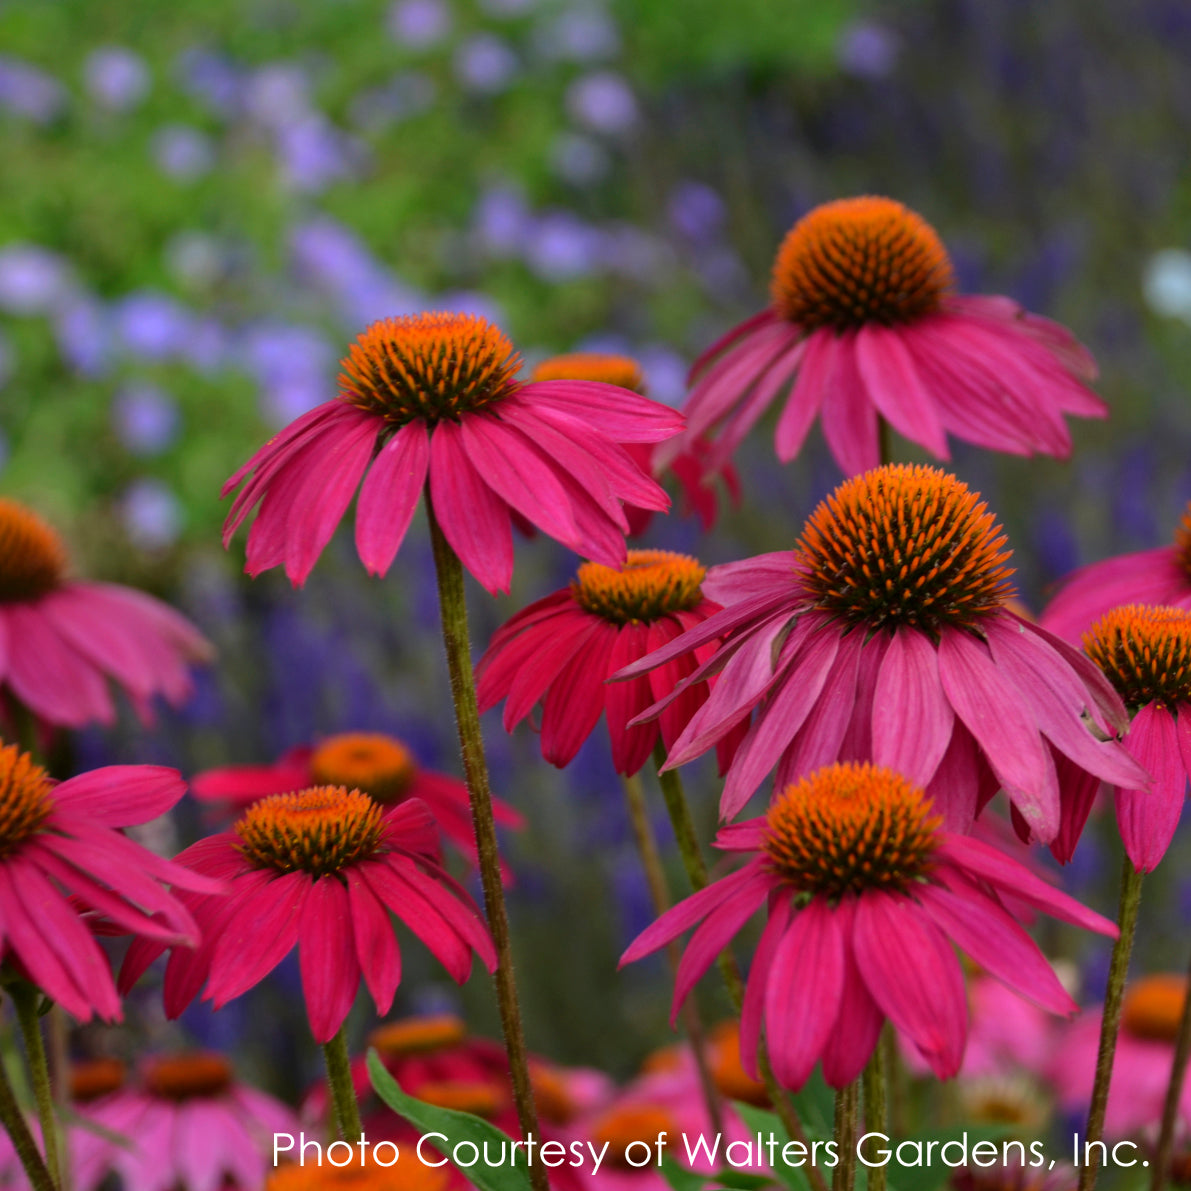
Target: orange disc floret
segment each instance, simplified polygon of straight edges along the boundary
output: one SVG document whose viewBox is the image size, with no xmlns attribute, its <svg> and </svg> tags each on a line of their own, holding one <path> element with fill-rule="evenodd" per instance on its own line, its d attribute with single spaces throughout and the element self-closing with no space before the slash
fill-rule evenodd
<svg viewBox="0 0 1191 1191">
<path fill-rule="evenodd" d="M 934 814 L 927 794 L 896 772 L 869 764 L 843 763 L 826 766 L 777 793 L 768 811 L 763 849 L 774 872 L 798 891 L 837 897 L 870 889 L 903 890 L 929 872 L 943 818 Z"/>
<path fill-rule="evenodd" d="M 1175 607 L 1128 605 L 1111 610 L 1094 623 L 1083 639 L 1085 651 L 1110 680 L 1128 707 L 1138 707 L 1151 703 L 1172 709 L 1181 703 L 1191 702 L 1191 612 Z"/>
<path fill-rule="evenodd" d="M 340 787 L 318 786 L 295 793 L 274 795 L 255 802 L 234 826 L 240 841 L 238 849 L 254 867 L 273 869 L 282 872 L 304 871 L 316 877 L 334 873 L 377 854 L 382 836 L 382 811 L 380 805 L 365 793 Z"/>
<path fill-rule="evenodd" d="M 576 380 L 606 383 L 643 394 L 645 390 L 644 378 L 641 366 L 636 360 L 630 357 L 613 354 L 579 352 L 550 357 L 536 365 L 531 374 L 532 381 Z"/>
<path fill-rule="evenodd" d="M 436 312 L 381 320 L 362 332 L 341 362 L 340 390 L 342 399 L 399 426 L 418 419 L 433 423 L 445 418 L 456 420 L 465 412 L 477 410 L 511 394 L 517 386 L 515 379 L 521 361 L 510 340 L 496 327 L 480 316 Z"/>
<path fill-rule="evenodd" d="M 977 627 L 981 617 L 1002 608 L 1012 595 L 1010 556 L 1003 531 L 976 492 L 944 470 L 919 465 L 886 465 L 845 481 L 810 516 L 795 550 L 806 569 L 804 583 L 820 608 L 845 621 L 872 629 L 908 625 L 934 633 L 942 626 Z"/>
<path fill-rule="evenodd" d="M 1155 974 L 1132 981 L 1127 988 L 1122 1005 L 1122 1029 L 1137 1038 L 1175 1043 L 1187 997 L 1188 983 L 1186 976 L 1173 974 Z"/>
<path fill-rule="evenodd" d="M 71 1064 L 69 1080 L 69 1092 L 71 1100 L 77 1103 L 86 1103 L 100 1098 L 120 1089 L 125 1084 L 126 1066 L 123 1061 L 112 1057 L 104 1057 Z"/>
<path fill-rule="evenodd" d="M 586 610 L 616 624 L 652 621 L 669 614 L 694 608 L 703 600 L 701 586 L 706 570 L 694 557 L 658 550 L 629 550 L 624 567 L 618 568 L 592 562 L 583 563 L 570 587 L 576 602 Z"/>
<path fill-rule="evenodd" d="M 488 1119 L 494 1118 L 500 1111 L 508 1106 L 509 1099 L 507 1094 L 498 1084 L 474 1080 L 433 1080 L 417 1083 L 416 1096 L 420 1100 L 441 1108 L 465 1112 Z"/>
<path fill-rule="evenodd" d="M 371 1158 L 361 1164 L 358 1152 L 355 1157 L 345 1163 L 341 1152 L 336 1152 L 336 1160 L 345 1164 L 333 1165 L 328 1156 L 320 1166 L 313 1158 L 304 1163 L 289 1163 L 281 1165 L 271 1172 L 265 1184 L 265 1191 L 446 1191 L 450 1178 L 445 1169 L 435 1168 L 420 1161 L 402 1146 L 396 1160 L 387 1165 L 393 1155 L 385 1149 L 383 1162 Z"/>
<path fill-rule="evenodd" d="M 31 756 L 14 744 L 0 748 L 0 857 L 8 855 L 34 835 L 48 816 L 52 808 L 52 783 L 48 773 L 34 762 Z"/>
<path fill-rule="evenodd" d="M 398 802 L 408 789 L 416 774 L 416 766 L 410 753 L 401 743 L 389 736 L 378 733 L 348 733 L 327 738 L 312 754 L 310 764 L 313 782 L 317 785 L 341 786 L 362 791 L 384 805 Z"/>
<path fill-rule="evenodd" d="M 760 1107 L 770 1107 L 771 1101 L 764 1085 L 747 1074 L 743 1066 L 740 1047 L 740 1030 L 738 1021 L 726 1021 L 717 1025 L 710 1033 L 707 1040 L 708 1057 L 712 1077 L 719 1091 L 728 1099 L 750 1103 Z"/>
<path fill-rule="evenodd" d="M 233 1078 L 232 1066 L 224 1056 L 213 1052 L 195 1052 L 152 1059 L 147 1063 L 143 1076 L 144 1085 L 154 1096 L 177 1101 L 218 1096 L 231 1085 Z"/>
<path fill-rule="evenodd" d="M 834 201 L 815 208 L 794 225 L 780 247 L 772 272 L 771 297 L 776 312 L 807 330 L 830 326 L 840 332 L 869 323 L 890 325 L 908 322 L 937 310 L 954 281 L 950 259 L 938 235 L 925 220 L 901 204 L 888 198 L 865 196 Z"/>
<path fill-rule="evenodd" d="M 635 1168 L 633 1162 L 639 1163 L 643 1153 L 640 1146 L 634 1146 L 631 1154 L 626 1153 L 633 1143 L 643 1143 L 648 1147 L 653 1147 L 659 1134 L 664 1132 L 673 1138 L 677 1132 L 671 1113 L 661 1105 L 645 1104 L 624 1104 L 612 1107 L 599 1117 L 590 1127 L 590 1135 L 597 1147 L 608 1146 L 606 1162 L 609 1167 L 622 1170 Z"/>
<path fill-rule="evenodd" d="M 394 1058 L 438 1052 L 460 1044 L 466 1036 L 467 1030 L 463 1019 L 451 1014 L 440 1014 L 406 1018 L 384 1024 L 371 1031 L 367 1044 L 376 1049 L 383 1057 Z"/>
<path fill-rule="evenodd" d="M 61 538 L 46 522 L 20 503 L 6 498 L 0 498 L 0 603 L 36 600 L 59 586 L 66 572 L 68 560 Z"/>
</svg>

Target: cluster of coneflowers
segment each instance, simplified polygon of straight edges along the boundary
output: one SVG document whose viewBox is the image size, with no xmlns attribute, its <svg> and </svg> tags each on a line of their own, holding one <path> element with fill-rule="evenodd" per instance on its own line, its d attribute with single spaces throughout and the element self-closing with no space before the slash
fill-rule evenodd
<svg viewBox="0 0 1191 1191">
<path fill-rule="evenodd" d="M 775 260 L 770 306 L 726 335 L 696 362 L 683 414 L 650 400 L 631 359 L 558 356 L 523 382 L 512 342 L 483 318 L 439 312 L 382 321 L 365 330 L 344 359 L 340 393 L 286 427 L 229 478 L 225 545 L 248 519 L 248 573 L 279 567 L 301 587 L 354 499 L 357 553 L 371 575 L 390 572 L 420 503 L 429 524 L 465 782 L 425 770 L 398 740 L 356 733 L 312 743 L 275 763 L 200 774 L 193 793 L 229 814 L 231 826 L 164 861 L 121 833 L 169 810 L 185 791 L 177 773 L 144 765 L 106 768 L 55 782 L 39 758 L 52 731 L 112 718 L 111 680 L 147 715 L 153 697 L 185 698 L 188 665 L 208 652 L 200 635 L 162 604 L 126 589 L 71 580 L 58 537 L 28 509 L 0 500 L 0 666 L 9 744 L 0 750 L 0 932 L 4 985 L 20 1021 L 39 1116 L 31 1127 L 0 1068 L 0 1117 L 37 1191 L 61 1191 L 72 1164 L 86 1191 L 113 1168 L 132 1183 L 145 1165 L 171 1173 L 155 1187 L 259 1183 L 245 1127 L 290 1122 L 280 1107 L 235 1089 L 227 1063 L 210 1056 L 155 1060 L 127 1092 L 97 1076 L 103 1129 L 137 1138 L 168 1116 L 157 1102 L 216 1101 L 235 1138 L 190 1167 L 162 1140 L 138 1159 L 77 1139 L 63 1151 L 39 1014 L 48 1001 L 78 1020 L 121 1018 L 121 996 L 164 953 L 164 1011 L 175 1018 L 200 994 L 218 1009 L 260 983 L 296 946 L 309 1028 L 326 1053 L 328 1088 L 306 1108 L 349 1142 L 369 1123 L 366 1069 L 350 1057 L 343 1025 L 362 982 L 383 1017 L 402 979 L 394 916 L 461 982 L 478 957 L 494 976 L 506 1052 L 467 1048 L 439 1067 L 400 1067 L 426 1101 L 487 1115 L 520 1137 L 604 1136 L 624 1144 L 669 1117 L 630 1097 L 616 1113 L 525 1051 L 495 828 L 519 817 L 490 794 L 479 714 L 503 701 L 506 730 L 532 716 L 546 761 L 565 767 L 603 720 L 659 918 L 628 947 L 625 963 L 671 944 L 675 1015 L 682 1011 L 703 1121 L 732 1122 L 723 1093 L 770 1104 L 794 1139 L 806 1136 L 789 1098 L 817 1069 L 836 1094 L 837 1191 L 850 1191 L 857 1124 L 888 1133 L 886 1086 L 895 1035 L 907 1060 L 945 1080 L 962 1069 L 969 1032 L 967 957 L 980 973 L 1046 1013 L 1072 1016 L 1078 1007 L 1018 917 L 1035 910 L 1116 939 L 1085 1140 L 1101 1138 L 1142 876 L 1159 864 L 1179 822 L 1191 752 L 1191 524 L 1170 549 L 1089 567 L 1036 622 L 1015 605 L 1010 550 L 994 515 L 964 482 L 940 468 L 891 462 L 891 430 L 945 461 L 949 435 L 997 451 L 1065 457 L 1072 447 L 1065 415 L 1103 416 L 1090 355 L 1066 330 L 1001 298 L 956 295 L 947 251 L 925 221 L 890 199 L 857 198 L 820 206 L 792 228 Z M 670 502 L 659 481 L 673 474 L 705 526 L 715 519 L 717 479 L 740 496 L 731 453 L 773 404 L 778 458 L 795 460 L 815 419 L 847 479 L 811 514 L 793 547 L 707 569 L 694 558 L 625 544 Z M 1112 788 L 1126 860 L 1119 925 L 1092 913 L 991 839 L 989 803 L 1003 792 L 1018 836 L 1070 861 L 1099 789 Z M 523 608 L 496 633 L 473 672 L 463 572 L 491 593 L 510 590 L 516 533 L 542 533 L 581 557 L 573 583 Z M 714 748 L 724 781 L 715 847 L 733 859 L 713 882 L 677 769 Z M 654 766 L 691 888 L 668 889 L 639 773 Z M 709 1036 L 687 998 L 712 963 L 721 966 L 739 1021 Z M 1169 1166 L 1185 1055 L 1171 1059 L 1154 1175 L 1159 1186 Z M 479 868 L 484 913 L 443 866 L 443 840 Z M 444 1044 L 382 1030 L 375 1042 L 387 1065 Z M 759 913 L 765 921 L 743 979 L 730 945 Z M 131 935 L 117 980 L 96 937 Z M 1187 1034 L 1182 983 L 1173 1014 Z"/>
</svg>

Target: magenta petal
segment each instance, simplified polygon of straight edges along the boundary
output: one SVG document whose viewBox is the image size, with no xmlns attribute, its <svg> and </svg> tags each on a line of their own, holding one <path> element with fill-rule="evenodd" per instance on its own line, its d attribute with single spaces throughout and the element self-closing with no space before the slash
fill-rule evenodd
<svg viewBox="0 0 1191 1191">
<path fill-rule="evenodd" d="M 509 686 L 502 722 L 506 731 L 510 731 L 542 700 L 561 673 L 583 650 L 589 639 L 598 634 L 606 643 L 608 626 L 598 617 L 584 612 L 573 606 L 564 613 L 560 613 L 542 626 L 542 631 L 527 632 L 524 642 L 517 642 L 517 655 L 524 659 Z"/>
<path fill-rule="evenodd" d="M 839 1027 L 830 1034 L 822 1054 L 822 1069 L 825 1082 L 830 1086 L 839 1089 L 850 1083 L 860 1075 L 877 1046 L 885 1018 L 872 998 L 856 963 L 851 937 L 855 903 L 854 898 L 844 898 L 836 911 L 841 921 L 841 932 L 844 944 L 844 980 L 839 1005 Z"/>
<path fill-rule="evenodd" d="M 946 438 L 932 394 L 927 390 L 899 331 L 876 323 L 867 323 L 858 331 L 856 339 L 856 363 L 870 398 L 887 421 L 906 438 L 923 446 L 939 459 L 949 459 Z"/>
<path fill-rule="evenodd" d="M 774 953 L 768 979 L 764 1013 L 771 1061 L 776 1078 L 784 1087 L 797 1090 L 806 1082 L 837 1023 L 844 978 L 844 943 L 837 915 L 823 898 L 817 897 L 795 915 Z"/>
<path fill-rule="evenodd" d="M 388 912 L 356 871 L 349 871 L 346 875 L 357 958 L 378 1013 L 383 1016 L 390 1008 L 401 977 L 401 962 L 395 934 Z"/>
<path fill-rule="evenodd" d="M 962 631 L 943 631 L 938 650 L 939 670 L 943 688 L 955 713 L 973 735 L 1016 808 L 1042 842 L 1049 842 L 1057 833 L 1061 822 L 1057 783 L 1035 723 L 1022 707 L 1020 693 L 995 664 L 984 645 Z"/>
<path fill-rule="evenodd" d="M 169 811 L 184 795 L 186 786 L 177 770 L 152 765 L 104 766 L 64 781 L 55 787 L 53 796 L 56 803 L 105 826 L 124 827 L 146 823 Z"/>
<path fill-rule="evenodd" d="M 425 484 L 429 468 L 430 444 L 425 424 L 417 420 L 404 426 L 389 440 L 373 462 L 361 489 L 357 507 L 355 537 L 358 553 L 367 571 L 374 575 L 384 575 L 391 565 L 408 529 Z"/>
<path fill-rule="evenodd" d="M 757 1058 L 762 1033 L 765 1002 L 773 958 L 789 926 L 793 900 L 788 895 L 773 897 L 767 923 L 762 933 L 750 967 L 740 1021 L 740 1055 L 745 1072 L 753 1079 L 759 1079 Z"/>
<path fill-rule="evenodd" d="M 769 308 L 765 309 L 736 325 L 715 341 L 695 360 L 688 374 L 688 383 L 693 383 L 708 364 L 743 338 L 768 325 L 777 321 L 781 317 Z"/>
<path fill-rule="evenodd" d="M 846 475 L 856 475 L 877 467 L 880 462 L 877 413 L 858 370 L 855 355 L 856 332 L 845 332 L 834 340 L 835 362 L 821 408 L 821 422 L 824 435 L 833 456 Z"/>
<path fill-rule="evenodd" d="M 805 347 L 795 382 L 775 428 L 775 449 L 778 459 L 783 462 L 791 461 L 800 451 L 812 424 L 829 392 L 828 384 L 835 361 L 834 332 L 821 329 L 811 333 L 803 342 Z"/>
<path fill-rule="evenodd" d="M 604 623 L 586 638 L 550 686 L 544 699 L 541 724 L 542 756 L 552 764 L 565 768 L 594 729 L 605 709 L 604 683 L 609 655 L 615 647 L 618 631 L 615 625 Z"/>
<path fill-rule="evenodd" d="M 1124 743 L 1126 749 L 1152 779 L 1152 787 L 1148 789 L 1118 788 L 1115 797 L 1117 821 L 1126 853 L 1139 872 L 1151 872 L 1163 858 L 1177 830 L 1186 794 L 1187 774 L 1182 760 L 1175 714 L 1156 704 L 1150 702 L 1137 713 Z"/>
<path fill-rule="evenodd" d="M 606 721 L 610 737 L 614 767 L 618 773 L 629 775 L 637 773 L 648 759 L 657 738 L 657 726 L 652 724 L 629 727 L 629 723 L 653 702 L 649 679 L 644 677 L 625 683 L 609 683 L 602 688 Z M 621 625 L 607 659 L 607 672 L 614 672 L 647 652 L 650 626 L 643 624 Z"/>
<path fill-rule="evenodd" d="M 954 725 L 954 714 L 942 688 L 936 649 L 928 637 L 917 629 L 902 626 L 890 638 L 877 679 L 873 701 L 872 728 L 872 753 L 874 762 L 899 772 L 924 788 L 933 777 L 949 745 Z"/>
<path fill-rule="evenodd" d="M 320 1045 L 330 1041 L 344 1021 L 354 1001 L 360 978 L 352 927 L 352 917 L 347 889 L 335 875 L 315 879 L 304 901 L 299 929 L 299 960 L 304 998 L 313 1036 Z"/>
<path fill-rule="evenodd" d="M 967 1029 L 967 1005 L 963 977 L 958 960 L 943 934 L 917 905 L 905 897 L 876 892 L 863 895 L 857 900 L 853 940 L 857 966 L 876 1004 L 898 1029 L 911 1039 L 940 1079 L 955 1076 L 962 1061 Z"/>
</svg>

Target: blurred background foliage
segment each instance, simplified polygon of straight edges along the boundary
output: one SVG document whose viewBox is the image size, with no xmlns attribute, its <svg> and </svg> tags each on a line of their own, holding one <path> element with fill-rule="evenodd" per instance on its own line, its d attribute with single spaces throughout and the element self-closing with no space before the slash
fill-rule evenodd
<svg viewBox="0 0 1191 1191">
<path fill-rule="evenodd" d="M 338 357 L 369 320 L 430 307 L 478 310 L 500 321 L 530 360 L 579 347 L 627 351 L 642 359 L 655 397 L 681 402 L 685 367 L 713 335 L 764 303 L 770 263 L 783 231 L 814 203 L 855 192 L 887 193 L 922 211 L 950 246 L 964 290 L 1005 293 L 1073 327 L 1100 359 L 1111 421 L 1077 425 L 1072 462 L 1004 460 L 957 448 L 955 470 L 985 493 L 1010 530 L 1025 598 L 1038 607 L 1045 585 L 1081 562 L 1166 541 L 1191 491 L 1191 194 L 1185 135 L 1191 120 L 1191 10 L 1180 0 L 912 0 L 186 0 L 0 0 L 0 491 L 32 502 L 68 535 L 79 571 L 151 587 L 195 616 L 222 652 L 191 706 L 147 734 L 131 724 L 77 740 L 76 763 L 161 759 L 191 772 L 211 764 L 266 760 L 321 733 L 353 728 L 395 731 L 430 765 L 458 772 L 425 530 L 415 530 L 387 581 L 366 580 L 342 533 L 300 594 L 273 573 L 250 585 L 240 574 L 242 543 L 221 552 L 219 485 L 273 430 L 334 393 Z M 618 949 L 650 917 L 604 743 L 597 735 L 565 775 L 545 767 L 528 732 L 507 740 L 494 716 L 489 724 L 495 783 L 531 823 L 509 846 L 519 881 L 512 895 L 532 1044 L 564 1060 L 600 1062 L 622 1074 L 665 1035 L 661 968 L 615 974 Z M 816 441 L 793 467 L 777 466 L 765 427 L 741 451 L 745 501 L 704 538 L 691 520 L 654 521 L 649 540 L 719 561 L 792 545 L 804 517 L 840 477 Z M 295 970 L 216 1017 L 194 1010 L 185 1029 L 257 1052 L 280 1083 L 309 1074 L 309 1056 L 279 1043 L 294 1018 Z M 476 649 L 508 614 L 569 579 L 576 561 L 541 539 L 520 545 L 515 591 L 495 603 L 472 589 Z M 1142 955 L 1162 964 L 1191 898 L 1183 840 L 1166 866 Z M 1117 861 L 1093 836 L 1067 875 L 1074 890 L 1111 914 Z M 455 995 L 414 960 L 401 1009 L 449 1005 Z M 475 1023 L 493 1026 L 489 989 L 479 980 L 463 996 Z M 692 778 L 711 832 L 714 774 L 696 765 Z M 1095 997 L 1106 953 L 1075 951 Z M 161 1032 L 152 988 L 139 994 L 146 1028 Z M 197 812 L 183 813 L 175 844 L 201 829 Z"/>
</svg>

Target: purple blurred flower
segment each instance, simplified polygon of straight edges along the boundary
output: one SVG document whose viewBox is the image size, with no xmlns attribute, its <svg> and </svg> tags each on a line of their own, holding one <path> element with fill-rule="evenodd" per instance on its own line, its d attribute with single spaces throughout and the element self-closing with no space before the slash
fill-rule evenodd
<svg viewBox="0 0 1191 1191">
<path fill-rule="evenodd" d="M 569 212 L 556 210 L 541 217 L 531 231 L 525 249 L 528 266 L 539 276 L 549 281 L 562 281 L 590 274 L 597 267 L 603 240 L 598 230 Z"/>
<path fill-rule="evenodd" d="M 607 134 L 623 133 L 632 127 L 638 119 L 638 107 L 634 94 L 624 78 L 612 72 L 602 71 L 589 74 L 575 81 L 568 90 L 566 98 L 567 109 L 575 120 L 592 131 Z"/>
<path fill-rule="evenodd" d="M 355 126 L 370 131 L 379 131 L 397 122 L 417 115 L 433 106 L 437 95 L 437 89 L 434 79 L 424 72 L 411 70 L 399 73 L 386 85 L 364 90 L 355 97 L 350 106 L 350 119 Z"/>
<path fill-rule="evenodd" d="M 316 193 L 338 179 L 348 176 L 352 171 L 352 147 L 331 123 L 319 114 L 312 115 L 285 125 L 279 130 L 277 145 L 284 177 L 289 186 L 301 192 Z"/>
<path fill-rule="evenodd" d="M 419 291 L 395 279 L 386 273 L 378 271 L 360 286 L 344 294 L 341 300 L 341 307 L 344 320 L 349 326 L 357 329 L 380 319 L 415 313 L 426 308 L 427 300 Z"/>
<path fill-rule="evenodd" d="M 213 373 L 225 363 L 229 349 L 227 330 L 216 318 L 206 317 L 194 320 L 180 349 L 180 356 L 202 373 Z"/>
<path fill-rule="evenodd" d="M 59 351 L 66 362 L 78 373 L 92 377 L 102 375 L 109 367 L 112 345 L 112 335 L 109 318 L 103 306 L 95 299 L 85 296 L 77 296 L 55 313 L 54 328 Z"/>
<path fill-rule="evenodd" d="M 88 55 L 84 68 L 85 86 L 91 97 L 101 105 L 115 111 L 127 111 L 136 107 L 147 96 L 151 83 L 149 70 L 141 57 L 128 48 L 120 46 L 105 46 L 96 49 Z"/>
<path fill-rule="evenodd" d="M 460 46 L 455 54 L 454 65 L 455 74 L 460 83 L 467 89 L 480 94 L 496 94 L 508 87 L 518 71 L 519 63 L 514 51 L 502 39 L 487 33 L 473 36 Z"/>
<path fill-rule="evenodd" d="M 687 392 L 686 380 L 689 362 L 671 348 L 659 343 L 640 348 L 635 354 L 641 364 L 648 388 L 648 395 L 655 400 L 676 407 L 682 405 Z"/>
<path fill-rule="evenodd" d="M 624 221 L 606 226 L 603 235 L 603 259 L 607 268 L 645 284 L 660 285 L 674 268 L 673 251 L 665 241 L 633 224 Z"/>
<path fill-rule="evenodd" d="M 521 251 L 532 228 L 532 215 L 522 195 L 511 188 L 499 186 L 482 192 L 473 217 L 476 233 L 484 250 L 494 257 L 508 257 L 516 255 Z"/>
<path fill-rule="evenodd" d="M 900 48 L 899 40 L 893 32 L 878 22 L 866 20 L 858 20 L 846 26 L 841 32 L 837 48 L 837 59 L 844 70 L 859 77 L 878 79 L 888 76 L 895 67 Z"/>
<path fill-rule="evenodd" d="M 123 524 L 130 540 L 143 550 L 164 550 L 177 540 L 182 526 L 182 511 L 177 498 L 171 489 L 160 481 L 148 477 L 133 482 L 125 492 L 121 501 L 120 511 Z"/>
<path fill-rule="evenodd" d="M 246 364 L 262 390 L 262 413 L 277 424 L 284 424 L 333 396 L 336 353 L 328 339 L 314 328 L 296 324 L 264 323 L 252 329 L 245 340 L 244 349 Z"/>
<path fill-rule="evenodd" d="M 164 174 L 181 181 L 189 181 L 201 177 L 212 169 L 215 159 L 215 149 L 209 137 L 199 130 L 190 126 L 174 124 L 163 127 L 153 137 L 153 153 L 156 163 Z"/>
<path fill-rule="evenodd" d="M 406 49 L 423 50 L 442 42 L 450 33 L 452 22 L 450 10 L 442 0 L 398 0 L 389 10 L 387 22 L 390 35 Z"/>
<path fill-rule="evenodd" d="M 67 92 L 57 80 L 47 73 L 16 57 L 1 55 L 0 60 L 0 108 L 39 124 L 48 124 L 66 108 Z"/>
<path fill-rule="evenodd" d="M 295 225 L 290 234 L 290 252 L 295 268 L 300 275 L 334 292 L 341 292 L 346 288 L 363 283 L 378 270 L 379 266 L 367 249 L 354 233 L 327 215 Z"/>
<path fill-rule="evenodd" d="M 537 52 L 548 58 L 581 62 L 590 62 L 614 57 L 620 49 L 620 36 L 616 24 L 607 12 L 593 5 L 566 9 L 540 30 L 535 40 Z"/>
<path fill-rule="evenodd" d="M 114 310 L 117 335 L 124 346 L 133 354 L 152 360 L 164 359 L 179 352 L 191 330 L 191 315 L 179 302 L 165 294 L 145 290 L 133 293 L 116 304 Z"/>
<path fill-rule="evenodd" d="M 112 413 L 115 431 L 122 444 L 133 454 L 150 457 L 168 450 L 176 440 L 181 427 L 181 419 L 175 400 L 157 386 L 146 383 L 138 383 L 121 390 L 113 400 Z"/>
<path fill-rule="evenodd" d="M 491 323 L 501 325 L 504 321 L 504 312 L 498 303 L 488 295 L 477 291 L 464 290 L 445 293 L 433 300 L 433 308 L 448 311 L 479 316 Z"/>
<path fill-rule="evenodd" d="M 228 58 L 216 52 L 196 47 L 182 52 L 177 58 L 176 73 L 183 90 L 213 114 L 228 117 L 239 108 L 242 98 L 243 82 L 240 72 Z"/>
<path fill-rule="evenodd" d="M 671 194 L 668 205 L 668 218 L 673 227 L 683 236 L 696 243 L 705 243 L 715 238 L 722 230 L 726 214 L 724 202 L 716 191 L 707 185 L 694 181 L 687 180 L 676 185 Z"/>
<path fill-rule="evenodd" d="M 557 137 L 551 148 L 551 164 L 556 174 L 564 180 L 576 185 L 588 185 L 596 182 L 607 176 L 611 167 L 611 159 L 605 147 L 590 137 L 577 133 L 564 133 Z"/>
<path fill-rule="evenodd" d="M 246 89 L 246 105 L 251 116 L 263 126 L 276 130 L 307 119 L 313 111 L 309 96 L 310 80 L 302 68 L 293 64 L 275 63 L 257 70 L 248 81 Z"/>
<path fill-rule="evenodd" d="M 0 308 L 11 314 L 32 315 L 48 313 L 72 292 L 73 286 L 66 264 L 56 253 L 34 244 L 16 243 L 0 249 Z"/>
</svg>

